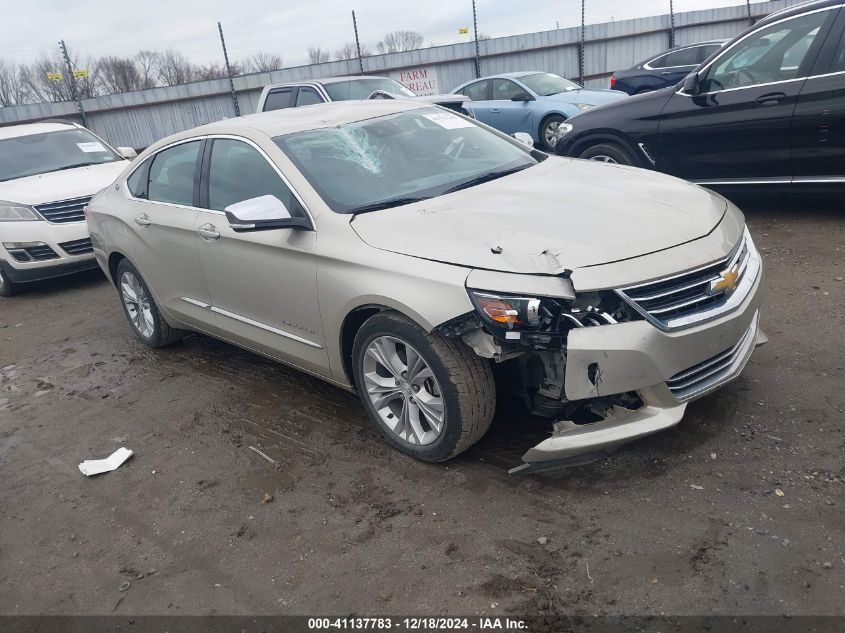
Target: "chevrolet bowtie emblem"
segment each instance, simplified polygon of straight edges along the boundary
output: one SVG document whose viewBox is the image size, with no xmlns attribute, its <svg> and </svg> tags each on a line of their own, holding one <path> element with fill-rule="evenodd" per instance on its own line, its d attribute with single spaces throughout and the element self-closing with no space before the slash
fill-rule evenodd
<svg viewBox="0 0 845 633">
<path fill-rule="evenodd" d="M 728 294 L 735 290 L 739 279 L 738 266 L 735 266 L 721 273 L 719 278 L 711 281 L 708 288 L 708 294 L 712 296 L 723 293 Z"/>
</svg>

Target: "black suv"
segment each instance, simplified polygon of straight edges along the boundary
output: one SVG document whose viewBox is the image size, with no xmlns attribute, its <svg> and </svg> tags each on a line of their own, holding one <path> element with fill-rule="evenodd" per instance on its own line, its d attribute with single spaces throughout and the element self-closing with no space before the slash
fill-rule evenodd
<svg viewBox="0 0 845 633">
<path fill-rule="evenodd" d="M 599 107 L 571 119 L 559 128 L 556 154 L 652 168 L 699 183 L 717 186 L 819 183 L 845 185 L 845 11 L 842 0 L 816 0 L 771 14 L 737 37 L 676 86 Z"/>
</svg>

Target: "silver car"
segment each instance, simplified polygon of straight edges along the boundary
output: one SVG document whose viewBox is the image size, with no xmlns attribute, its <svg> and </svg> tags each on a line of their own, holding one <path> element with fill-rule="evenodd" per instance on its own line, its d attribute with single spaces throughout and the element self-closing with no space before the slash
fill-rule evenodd
<svg viewBox="0 0 845 633">
<path fill-rule="evenodd" d="M 548 156 L 471 119 L 428 104 L 385 100 L 326 104 L 220 121 L 169 137 L 146 150 L 114 184 L 90 202 L 88 221 L 97 260 L 115 284 L 133 333 L 146 345 L 156 348 L 177 341 L 183 331 L 200 331 L 278 360 L 357 393 L 386 441 L 402 452 L 426 461 L 446 461 L 475 444 L 489 428 L 496 406 L 495 374 L 535 412 L 557 421 L 549 438 L 525 453 L 523 470 L 572 463 L 679 423 L 689 402 L 736 378 L 764 336 L 759 328 L 762 274 L 761 260 L 738 209 L 718 194 L 664 175 L 622 166 Z"/>
</svg>

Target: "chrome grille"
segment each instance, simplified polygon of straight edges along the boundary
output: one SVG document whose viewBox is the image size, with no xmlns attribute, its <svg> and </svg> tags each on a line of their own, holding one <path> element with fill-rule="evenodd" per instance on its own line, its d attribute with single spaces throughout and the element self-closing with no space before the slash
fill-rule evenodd
<svg viewBox="0 0 845 633">
<path fill-rule="evenodd" d="M 687 326 L 717 316 L 734 308 L 745 295 L 758 275 L 760 262 L 747 231 L 728 258 L 692 271 L 653 282 L 627 287 L 617 291 L 634 309 L 662 329 L 669 330 Z M 719 288 L 720 282 L 726 281 L 729 275 L 733 277 L 734 287 Z"/>
<path fill-rule="evenodd" d="M 757 333 L 758 315 L 755 314 L 752 324 L 740 340 L 732 347 L 720 353 L 673 376 L 667 381 L 667 385 L 673 396 L 679 401 L 683 401 L 704 393 L 722 384 L 741 371 L 753 348 Z"/>
<path fill-rule="evenodd" d="M 46 220 L 51 223 L 62 224 L 67 223 L 84 221 L 84 214 L 83 209 L 90 201 L 92 196 L 84 197 L 49 203 L 34 206 L 35 210 Z"/>
<path fill-rule="evenodd" d="M 92 243 L 90 238 L 82 239 L 58 244 L 62 249 L 70 255 L 82 255 L 92 253 L 93 249 Z"/>
</svg>

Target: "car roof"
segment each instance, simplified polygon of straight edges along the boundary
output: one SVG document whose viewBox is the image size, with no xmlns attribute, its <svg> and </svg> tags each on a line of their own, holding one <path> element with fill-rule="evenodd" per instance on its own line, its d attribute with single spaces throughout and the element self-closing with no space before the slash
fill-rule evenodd
<svg viewBox="0 0 845 633">
<path fill-rule="evenodd" d="M 304 79 L 272 84 L 268 87 L 273 88 L 303 84 L 326 84 L 357 81 L 372 79 L 389 79 L 389 77 L 369 75 L 355 75 L 351 76 L 340 76 L 308 79 Z"/>
<path fill-rule="evenodd" d="M 227 119 L 203 125 L 167 138 L 155 145 L 158 146 L 187 138 L 221 134 L 244 134 L 248 136 L 252 132 L 259 132 L 271 137 L 346 124 L 410 110 L 435 107 L 431 104 L 401 100 L 389 100 L 377 99 L 371 100 L 334 102 L 276 110 Z"/>
<path fill-rule="evenodd" d="M 34 123 L 3 127 L 0 127 L 0 140 L 45 133 L 61 131 L 71 129 L 75 129 L 79 127 L 72 123 L 54 122 L 43 122 L 39 123 Z"/>
<path fill-rule="evenodd" d="M 809 0 L 809 1 L 789 6 L 771 13 L 753 25 L 755 28 L 761 25 L 795 15 L 798 15 L 812 10 L 825 8 L 841 4 L 843 0 Z"/>
</svg>

